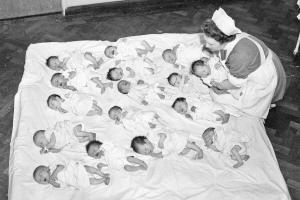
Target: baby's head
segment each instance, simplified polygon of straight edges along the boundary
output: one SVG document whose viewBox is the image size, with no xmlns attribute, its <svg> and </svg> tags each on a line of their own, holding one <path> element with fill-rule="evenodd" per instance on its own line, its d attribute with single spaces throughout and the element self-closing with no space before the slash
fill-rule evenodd
<svg viewBox="0 0 300 200">
<path fill-rule="evenodd" d="M 177 112 L 181 114 L 186 114 L 188 110 L 188 105 L 186 99 L 187 98 L 181 97 L 180 97 L 176 99 L 172 105 L 172 108 Z"/>
<path fill-rule="evenodd" d="M 204 58 L 193 62 L 191 68 L 191 73 L 198 77 L 203 78 L 205 78 L 211 74 L 211 70 L 209 65 L 206 62 Z"/>
<path fill-rule="evenodd" d="M 152 153 L 154 149 L 154 145 L 146 138 L 148 137 L 142 136 L 137 136 L 133 138 L 131 142 L 131 147 L 136 153 L 144 155 L 148 155 Z"/>
<path fill-rule="evenodd" d="M 56 94 L 53 94 L 49 96 L 47 100 L 47 104 L 50 109 L 54 110 L 58 110 L 61 106 L 61 104 L 64 100 L 65 99 L 61 98 L 62 97 Z"/>
<path fill-rule="evenodd" d="M 110 108 L 108 112 L 109 118 L 115 121 L 120 121 L 122 114 L 122 108 L 118 106 L 114 106 Z"/>
<path fill-rule="evenodd" d="M 175 63 L 177 59 L 176 52 L 174 50 L 170 49 L 167 49 L 163 51 L 162 56 L 165 62 L 172 64 L 176 64 Z"/>
<path fill-rule="evenodd" d="M 43 165 L 38 166 L 36 169 L 35 169 L 33 173 L 33 177 L 36 182 L 40 184 L 45 184 L 43 185 L 49 184 L 50 180 L 50 168 Z"/>
<path fill-rule="evenodd" d="M 213 138 L 215 135 L 215 128 L 211 127 L 208 128 L 203 132 L 202 137 L 204 141 L 206 146 L 209 146 L 213 144 Z"/>
<path fill-rule="evenodd" d="M 51 85 L 58 88 L 65 88 L 63 87 L 67 86 L 68 79 L 64 77 L 65 76 L 61 73 L 57 73 L 53 74 L 53 75 L 51 79 Z"/>
<path fill-rule="evenodd" d="M 123 94 L 128 94 L 130 90 L 131 86 L 131 83 L 129 81 L 125 80 L 122 80 L 118 82 L 117 87 L 119 92 Z"/>
<path fill-rule="evenodd" d="M 35 132 L 33 136 L 33 140 L 34 144 L 38 146 L 39 147 L 44 148 L 48 145 L 49 141 L 47 139 L 45 135 L 45 130 L 39 130 Z"/>
<path fill-rule="evenodd" d="M 168 77 L 167 79 L 169 84 L 175 87 L 179 87 L 181 82 L 182 76 L 175 72 L 173 73 L 171 73 Z"/>
<path fill-rule="evenodd" d="M 58 57 L 59 56 L 51 56 L 46 59 L 46 64 L 49 68 L 53 70 L 58 71 L 62 69 L 61 66 L 62 63 L 60 61 Z"/>
<path fill-rule="evenodd" d="M 109 45 L 111 46 L 107 46 L 104 51 L 105 56 L 109 58 L 113 58 L 114 57 L 118 54 L 117 50 L 117 46 L 113 46 Z"/>
<path fill-rule="evenodd" d="M 88 155 L 88 156 L 92 157 L 96 159 L 100 159 L 103 154 L 103 152 L 101 152 L 101 147 L 103 143 L 97 140 L 92 140 L 94 141 L 90 141 L 86 146 L 86 151 Z"/>
<path fill-rule="evenodd" d="M 123 72 L 122 68 L 116 67 L 112 68 L 110 68 L 107 74 L 107 79 L 113 81 L 118 81 L 122 79 L 123 77 Z"/>
</svg>

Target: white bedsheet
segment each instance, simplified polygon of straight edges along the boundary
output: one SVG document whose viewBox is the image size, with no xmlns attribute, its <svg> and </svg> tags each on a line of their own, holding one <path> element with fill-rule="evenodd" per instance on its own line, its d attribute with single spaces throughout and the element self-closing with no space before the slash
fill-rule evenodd
<svg viewBox="0 0 300 200">
<path fill-rule="evenodd" d="M 290 199 L 287 187 L 281 173 L 271 144 L 266 134 L 262 121 L 249 117 L 231 118 L 229 125 L 249 137 L 250 141 L 248 150 L 250 158 L 242 167 L 235 169 L 219 154 L 211 151 L 202 146 L 204 153 L 204 159 L 195 161 L 187 157 L 181 157 L 173 155 L 157 160 L 147 160 L 149 166 L 147 171 L 141 171 L 130 173 L 123 170 L 106 169 L 111 175 L 111 182 L 108 186 L 104 185 L 93 186 L 84 190 L 60 189 L 38 184 L 33 180 L 32 173 L 36 166 L 43 164 L 48 165 L 58 161 L 64 163 L 69 159 L 85 160 L 87 156 L 82 145 L 72 151 L 64 151 L 58 154 L 52 154 L 40 155 L 39 148 L 33 144 L 32 135 L 37 129 L 45 129 L 52 126 L 58 121 L 71 118 L 69 114 L 62 115 L 48 108 L 46 102 L 47 97 L 53 92 L 59 92 L 59 90 L 51 87 L 49 82 L 52 72 L 45 67 L 45 59 L 51 55 L 57 55 L 67 50 L 91 51 L 97 56 L 101 54 L 97 48 L 107 42 L 95 41 L 79 41 L 66 43 L 43 43 L 30 45 L 26 54 L 26 61 L 22 80 L 15 98 L 14 117 L 9 166 L 9 188 L 8 195 L 10 200 L 83 200 L 105 199 L 112 200 L 141 200 L 145 199 L 158 200 L 166 199 L 171 200 L 179 200 L 183 199 L 194 200 L 206 199 L 213 200 L 257 200 L 286 200 Z M 97 140 L 112 142 L 123 147 L 129 147 L 132 134 L 117 126 L 104 115 L 100 117 L 72 118 L 73 122 L 82 120 L 87 130 L 97 132 Z M 165 104 L 156 103 L 149 105 L 147 109 L 156 111 L 170 127 L 178 130 L 196 140 L 201 144 L 201 133 L 209 126 L 215 125 L 208 122 L 197 124 L 182 117 Z M 145 39 L 152 44 L 162 47 L 169 48 L 180 42 L 199 42 L 198 34 L 162 34 L 130 37 L 130 40 L 140 40 Z M 105 113 L 115 102 L 126 102 L 121 95 L 119 99 L 111 98 L 102 104 Z"/>
</svg>

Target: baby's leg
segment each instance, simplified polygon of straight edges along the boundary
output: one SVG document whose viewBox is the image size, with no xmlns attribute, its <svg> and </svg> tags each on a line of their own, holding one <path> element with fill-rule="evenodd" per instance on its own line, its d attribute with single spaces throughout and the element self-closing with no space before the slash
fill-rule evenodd
<svg viewBox="0 0 300 200">
<path fill-rule="evenodd" d="M 143 40 L 141 43 L 142 46 L 146 48 L 144 49 L 150 52 L 153 52 L 154 48 L 155 50 L 155 45 L 151 46 L 150 45 L 147 41 Z"/>
<path fill-rule="evenodd" d="M 237 161 L 238 162 L 234 165 L 232 166 L 235 168 L 237 168 L 243 165 L 243 161 L 239 153 L 239 152 L 241 149 L 241 147 L 237 145 L 235 145 L 231 150 L 232 157 L 231 155 L 231 157 L 232 159 Z"/>
<path fill-rule="evenodd" d="M 98 115 L 102 115 L 102 111 L 103 112 L 100 106 L 98 106 L 97 102 L 95 100 L 93 101 L 92 110 L 94 110 L 97 114 Z"/>
<path fill-rule="evenodd" d="M 87 132 L 82 130 L 82 125 L 78 125 L 74 127 L 73 130 L 74 135 L 80 140 L 84 140 L 85 139 L 89 141 L 94 140 L 96 138 L 96 134 L 91 132 Z"/>
<path fill-rule="evenodd" d="M 128 162 L 139 166 L 129 165 L 125 165 L 124 168 L 126 171 L 130 171 L 145 170 L 148 168 L 147 164 L 143 161 L 133 156 L 128 156 L 127 159 Z"/>
<path fill-rule="evenodd" d="M 104 185 L 108 185 L 110 181 L 110 177 L 106 177 L 102 178 L 99 178 L 101 179 L 95 178 L 90 178 L 89 181 L 91 185 L 96 185 L 104 183 L 106 184 Z"/>
<path fill-rule="evenodd" d="M 158 93 L 157 94 L 160 99 L 165 99 L 165 95 Z"/>
<path fill-rule="evenodd" d="M 182 156 L 183 156 L 189 153 L 191 150 L 192 149 L 186 147 L 178 154 Z"/>
<path fill-rule="evenodd" d="M 137 48 L 135 49 L 138 55 L 139 56 L 146 55 L 148 52 L 148 50 Z"/>
<path fill-rule="evenodd" d="M 110 174 L 106 174 L 102 172 L 100 172 L 102 171 L 97 168 L 86 165 L 84 165 L 85 168 L 88 173 L 97 175 L 103 177 L 108 177 L 109 175 Z"/>
<path fill-rule="evenodd" d="M 251 157 L 249 155 L 241 155 L 242 160 L 246 161 Z"/>
<path fill-rule="evenodd" d="M 85 59 L 93 63 L 93 65 L 97 65 L 98 63 L 96 59 L 92 54 L 91 52 L 88 52 L 84 53 L 84 55 Z"/>
</svg>

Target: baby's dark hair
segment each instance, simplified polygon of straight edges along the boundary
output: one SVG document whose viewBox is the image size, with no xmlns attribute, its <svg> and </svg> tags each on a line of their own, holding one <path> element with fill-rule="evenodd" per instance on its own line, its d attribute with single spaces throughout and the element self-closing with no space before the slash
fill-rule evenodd
<svg viewBox="0 0 300 200">
<path fill-rule="evenodd" d="M 56 73 L 54 74 L 53 74 L 50 81 L 51 81 L 51 84 L 55 78 L 62 75 L 62 73 Z"/>
<path fill-rule="evenodd" d="M 111 73 L 118 68 L 114 67 L 112 69 L 111 67 L 108 71 L 106 79 L 107 77 L 107 79 L 113 81 L 117 81 L 121 79 L 114 79 L 111 74 Z"/>
<path fill-rule="evenodd" d="M 195 73 L 197 65 L 198 66 L 204 66 L 205 65 L 205 61 L 200 59 L 201 60 L 197 60 L 192 63 L 191 68 L 191 74 L 196 75 Z"/>
<path fill-rule="evenodd" d="M 178 102 L 185 102 L 186 100 L 186 98 L 182 97 L 177 97 L 179 98 L 175 99 L 174 104 L 173 102 L 172 107 L 173 109 Z"/>
<path fill-rule="evenodd" d="M 97 140 L 93 140 L 89 142 L 86 146 L 86 152 L 88 152 L 88 150 L 89 150 L 91 146 L 96 145 L 101 146 L 103 143 Z"/>
<path fill-rule="evenodd" d="M 179 74 L 175 72 L 174 72 L 170 74 L 167 78 L 169 84 L 173 86 L 175 86 L 170 83 L 172 82 L 170 82 L 172 77 L 175 76 L 179 76 Z"/>
<path fill-rule="evenodd" d="M 132 148 L 134 152 L 138 153 L 137 144 L 138 144 L 142 145 L 146 143 L 145 140 L 148 138 L 144 136 L 137 136 L 133 138 L 131 142 L 131 148 Z"/>
<path fill-rule="evenodd" d="M 114 106 L 110 108 L 108 112 L 108 114 L 109 116 L 112 111 L 117 109 L 122 110 L 122 108 L 118 106 Z"/>
<path fill-rule="evenodd" d="M 121 90 L 121 84 L 125 82 L 129 82 L 125 80 L 122 80 L 118 82 L 117 87 L 119 92 L 123 94 L 128 94 L 128 92 L 125 92 Z"/>
<path fill-rule="evenodd" d="M 50 64 L 50 60 L 53 59 L 58 59 L 58 56 L 51 56 L 47 58 L 46 60 L 46 64 L 49 68 Z"/>
<path fill-rule="evenodd" d="M 53 94 L 49 96 L 47 100 L 47 105 L 49 106 L 50 105 L 50 101 L 55 100 L 57 98 L 61 98 L 61 96 L 56 94 Z"/>
<path fill-rule="evenodd" d="M 36 177 L 38 172 L 43 169 L 46 169 L 47 167 L 43 165 L 39 165 L 41 166 L 36 167 L 34 171 L 33 172 L 33 178 L 37 183 Z"/>
<path fill-rule="evenodd" d="M 45 130 L 40 130 L 36 131 L 33 135 L 33 140 L 34 144 L 38 146 L 36 142 L 37 138 L 40 134 L 44 134 L 45 132 Z"/>
<path fill-rule="evenodd" d="M 208 128 L 203 132 L 202 137 L 203 137 L 208 134 L 212 131 L 216 130 L 215 129 L 214 127 L 210 127 Z"/>
</svg>

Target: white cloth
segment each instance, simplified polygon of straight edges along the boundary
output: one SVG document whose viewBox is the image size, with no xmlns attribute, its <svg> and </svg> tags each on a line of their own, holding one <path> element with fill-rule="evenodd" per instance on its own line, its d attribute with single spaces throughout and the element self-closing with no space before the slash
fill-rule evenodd
<svg viewBox="0 0 300 200">
<path fill-rule="evenodd" d="M 65 95 L 65 100 L 66 101 L 62 102 L 61 107 L 69 112 L 79 116 L 85 116 L 91 109 L 92 111 L 93 101 L 93 97 L 83 93 L 76 92 L 74 93 L 69 93 Z"/>
<path fill-rule="evenodd" d="M 176 64 L 182 65 L 186 67 L 186 70 L 188 70 L 193 62 L 200 59 L 202 56 L 201 54 L 203 45 L 196 44 L 188 44 L 190 45 L 183 44 L 179 44 L 176 54 L 177 57 Z"/>
<path fill-rule="evenodd" d="M 54 133 L 56 140 L 56 142 L 54 148 L 60 148 L 69 145 L 71 146 L 78 143 L 78 140 L 74 134 L 73 129 L 75 125 L 69 121 L 67 120 L 63 120 L 65 121 L 60 121 L 56 123 L 54 127 L 46 130 L 45 132 L 45 136 L 49 142 L 51 137 L 52 133 Z"/>
<path fill-rule="evenodd" d="M 88 173 L 82 164 L 78 162 L 72 161 L 70 161 L 65 167 L 62 171 L 57 174 L 58 183 L 60 183 L 61 187 L 68 187 L 70 186 L 78 189 L 83 188 L 90 186 L 89 177 L 90 177 Z"/>
</svg>

